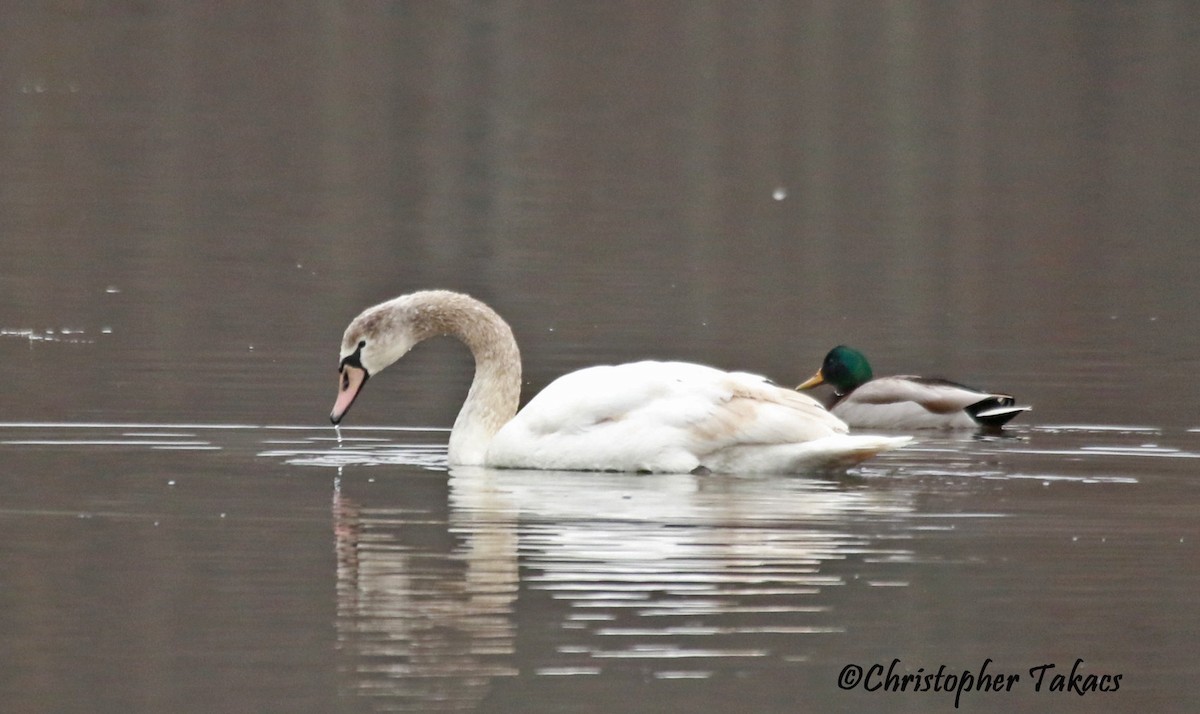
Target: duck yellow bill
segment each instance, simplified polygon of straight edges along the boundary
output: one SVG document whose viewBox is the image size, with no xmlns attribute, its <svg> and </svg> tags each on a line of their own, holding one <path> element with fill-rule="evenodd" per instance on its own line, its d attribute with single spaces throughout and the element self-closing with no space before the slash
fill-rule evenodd
<svg viewBox="0 0 1200 714">
<path fill-rule="evenodd" d="M 806 381 L 799 385 L 796 389 L 799 390 L 808 389 L 824 383 L 823 373 L 819 371 Z"/>
<path fill-rule="evenodd" d="M 339 389 L 333 409 L 330 415 L 330 419 L 333 424 L 338 424 L 353 403 L 367 379 L 368 374 L 364 369 L 345 364 L 339 372 Z"/>
</svg>

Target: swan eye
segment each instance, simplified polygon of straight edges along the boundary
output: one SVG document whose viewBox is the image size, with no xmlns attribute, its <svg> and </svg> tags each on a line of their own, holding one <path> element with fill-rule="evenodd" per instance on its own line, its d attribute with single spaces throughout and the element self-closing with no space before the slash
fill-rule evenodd
<svg viewBox="0 0 1200 714">
<path fill-rule="evenodd" d="M 358 348 L 359 350 L 363 349 L 366 345 L 366 340 L 361 340 L 358 344 Z"/>
<path fill-rule="evenodd" d="M 364 340 L 359 343 L 358 348 L 351 354 L 344 357 L 341 361 L 339 368 L 340 373 L 343 374 L 343 383 L 348 384 L 349 377 L 346 371 L 347 366 L 352 367 L 366 371 L 361 362 L 361 355 L 363 347 L 367 342 Z"/>
</svg>

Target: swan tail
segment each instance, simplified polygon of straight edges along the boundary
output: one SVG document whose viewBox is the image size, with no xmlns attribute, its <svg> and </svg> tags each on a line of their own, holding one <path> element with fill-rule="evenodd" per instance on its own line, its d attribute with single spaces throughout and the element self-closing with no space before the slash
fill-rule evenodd
<svg viewBox="0 0 1200 714">
<path fill-rule="evenodd" d="M 874 457 L 881 453 L 901 448 L 913 441 L 912 437 L 904 436 L 853 435 L 840 435 L 823 438 L 804 444 L 806 453 L 804 457 L 805 462 L 811 459 L 815 468 L 843 468 L 852 466 Z"/>
<path fill-rule="evenodd" d="M 849 435 L 833 435 L 801 443 L 783 444 L 767 448 L 762 446 L 730 448 L 703 460 L 702 466 L 709 471 L 729 473 L 813 473 L 848 468 L 884 452 L 900 448 L 912 442 L 912 437 L 903 436 Z"/>
</svg>

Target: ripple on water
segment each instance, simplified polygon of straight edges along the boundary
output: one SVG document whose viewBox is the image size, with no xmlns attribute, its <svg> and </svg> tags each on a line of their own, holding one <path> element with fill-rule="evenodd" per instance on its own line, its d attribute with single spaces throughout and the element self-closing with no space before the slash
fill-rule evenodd
<svg viewBox="0 0 1200 714">
<path fill-rule="evenodd" d="M 1137 483 L 1136 469 L 1113 469 L 1127 459 L 1193 460 L 1200 457 L 1192 436 L 1200 431 L 1192 428 L 1174 435 L 1154 426 L 1132 425 L 1061 424 L 1016 428 L 999 438 L 974 435 L 921 435 L 916 444 L 865 463 L 853 471 L 859 477 L 965 479 L 1097 483 Z M 113 448 L 190 451 L 220 450 L 226 447 L 220 433 L 241 432 L 240 437 L 260 435 L 258 456 L 300 466 L 339 468 L 354 466 L 407 466 L 434 471 L 447 470 L 447 429 L 412 427 L 329 427 L 237 424 L 82 422 L 0 422 L 0 443 L 12 447 Z M 1081 460 L 1090 463 L 1085 469 L 1077 465 Z"/>
</svg>

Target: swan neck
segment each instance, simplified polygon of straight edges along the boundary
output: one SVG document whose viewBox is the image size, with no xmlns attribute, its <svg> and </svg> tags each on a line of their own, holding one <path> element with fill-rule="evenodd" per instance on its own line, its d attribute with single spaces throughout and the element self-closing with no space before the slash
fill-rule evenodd
<svg viewBox="0 0 1200 714">
<path fill-rule="evenodd" d="M 516 413 L 519 403 L 521 376 L 521 360 L 518 347 L 510 327 L 494 310 L 478 300 L 456 293 L 440 293 L 436 308 L 423 311 L 429 331 L 426 337 L 440 334 L 456 337 L 470 349 L 475 361 L 474 377 L 466 398 L 454 423 L 449 442 L 448 460 L 451 464 L 479 465 L 484 463 L 488 446 L 495 435 Z"/>
</svg>

